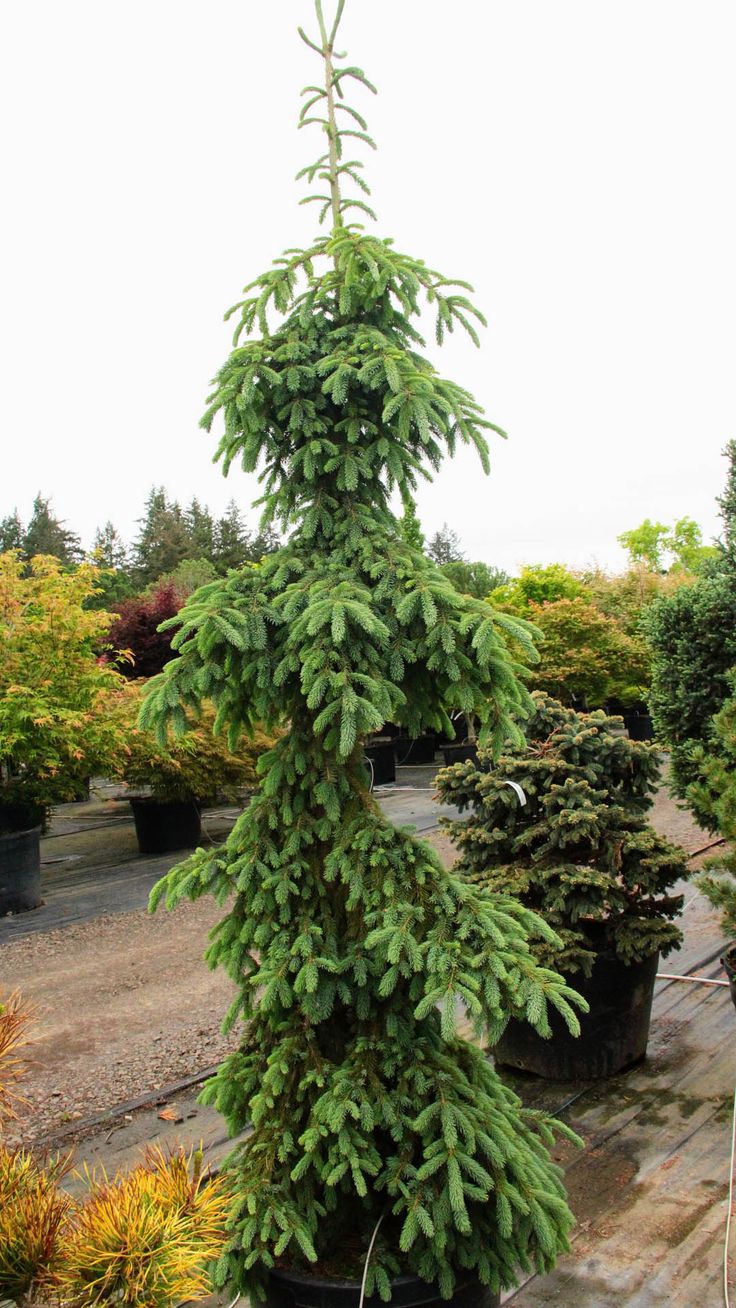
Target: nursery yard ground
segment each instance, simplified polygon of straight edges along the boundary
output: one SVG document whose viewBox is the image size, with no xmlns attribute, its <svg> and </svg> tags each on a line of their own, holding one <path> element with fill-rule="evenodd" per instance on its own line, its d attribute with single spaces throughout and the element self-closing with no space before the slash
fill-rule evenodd
<svg viewBox="0 0 736 1308">
<path fill-rule="evenodd" d="M 203 1144 L 209 1160 L 216 1163 L 229 1147 L 219 1115 L 197 1103 L 198 1087 L 183 1085 L 162 1104 L 148 1103 L 87 1127 L 89 1116 L 205 1070 L 218 1061 L 230 1043 L 219 1034 L 219 1023 L 232 993 L 227 979 L 202 965 L 203 941 L 221 911 L 207 900 L 152 917 L 144 910 L 149 887 L 176 858 L 140 858 L 125 807 L 108 789 L 88 805 L 66 806 L 57 817 L 45 847 L 47 905 L 36 913 L 0 921 L 0 989 L 19 988 L 38 1005 L 37 1039 L 28 1091 L 31 1107 L 18 1133 L 28 1142 L 51 1138 L 74 1147 L 76 1160 L 109 1169 L 131 1165 L 147 1142 Z M 503 1299 L 518 1308 L 615 1308 L 685 1308 L 722 1303 L 722 1261 L 727 1202 L 734 1069 L 733 1038 L 736 1017 L 726 988 L 662 981 L 657 984 L 648 1057 L 643 1064 L 604 1082 L 544 1083 L 521 1077 L 514 1084 L 527 1103 L 560 1112 L 586 1140 L 584 1153 L 564 1147 L 559 1154 L 578 1221 L 572 1250 L 548 1277 L 532 1277 Z M 723 977 L 717 960 L 722 941 L 715 913 L 693 886 L 685 887 L 684 946 L 662 965 L 667 972 Z M 380 797 L 394 821 L 415 824 L 449 862 L 453 847 L 434 827 L 440 810 L 432 803 L 432 769 L 410 769 Z M 692 853 L 710 842 L 662 788 L 651 817 L 656 827 Z M 208 812 L 204 827 L 215 840 L 230 827 L 234 811 Z"/>
<path fill-rule="evenodd" d="M 202 960 L 208 934 L 223 912 L 210 898 L 151 916 L 146 907 L 151 886 L 184 855 L 140 856 L 129 807 L 118 786 L 95 786 L 93 801 L 58 808 L 42 847 L 44 907 L 29 913 L 0 919 L 0 994 L 16 988 L 38 1009 L 32 1065 L 25 1092 L 31 1106 L 18 1130 L 26 1142 L 47 1138 L 76 1121 L 217 1064 L 237 1037 L 224 1038 L 218 1028 L 235 992 L 223 971 L 211 972 Z M 433 767 L 403 768 L 399 785 L 382 789 L 384 809 L 401 825 L 413 825 L 436 841 L 437 806 L 433 800 Z M 232 826 L 237 809 L 205 810 L 202 823 L 206 838 L 218 843 Z"/>
</svg>

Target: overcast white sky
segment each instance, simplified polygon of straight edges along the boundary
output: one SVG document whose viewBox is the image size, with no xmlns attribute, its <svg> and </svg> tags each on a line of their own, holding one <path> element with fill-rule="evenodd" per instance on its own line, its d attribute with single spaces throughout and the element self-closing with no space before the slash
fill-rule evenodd
<svg viewBox="0 0 736 1308">
<path fill-rule="evenodd" d="M 468 554 L 511 569 L 526 561 L 623 563 L 615 536 L 645 518 L 693 516 L 709 537 L 718 530 L 715 503 L 726 469 L 719 452 L 736 431 L 733 373 L 736 354 L 735 8 L 731 0 L 503 0 L 348 0 L 342 32 L 351 56 L 379 86 L 380 96 L 363 101 L 380 151 L 366 160 L 381 234 L 446 273 L 471 280 L 489 321 L 480 352 L 459 339 L 440 355 L 443 370 L 473 391 L 510 438 L 495 444 L 491 478 L 482 477 L 472 452 L 464 452 L 419 496 L 420 517 L 428 533 L 446 521 L 458 531 Z M 0 101 L 4 126 L 0 325 L 3 444 L 0 516 L 16 507 L 25 518 L 39 489 L 86 542 L 107 517 L 130 539 L 150 485 L 160 483 L 185 502 L 195 494 L 220 511 L 232 495 L 247 508 L 257 491 L 235 468 L 226 481 L 210 461 L 215 442 L 197 429 L 210 378 L 230 347 L 222 313 L 282 248 L 310 240 L 317 214 L 299 206 L 295 171 L 319 152 L 319 137 L 295 130 L 299 88 L 316 77 L 318 60 L 296 37 L 296 23 L 312 27 L 312 0 L 27 0 L 1 6 Z"/>
</svg>

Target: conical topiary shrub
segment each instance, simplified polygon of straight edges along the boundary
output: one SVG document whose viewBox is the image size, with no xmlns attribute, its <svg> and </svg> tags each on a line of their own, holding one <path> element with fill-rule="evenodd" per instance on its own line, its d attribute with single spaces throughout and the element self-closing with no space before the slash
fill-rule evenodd
<svg viewBox="0 0 736 1308">
<path fill-rule="evenodd" d="M 392 1276 L 411 1271 L 451 1296 L 457 1277 L 508 1286 L 520 1268 L 549 1268 L 566 1244 L 571 1221 L 559 1172 L 547 1153 L 556 1124 L 529 1110 L 499 1081 L 482 1051 L 456 1035 L 457 1007 L 469 1009 L 480 1030 L 497 1033 L 512 1014 L 547 1030 L 549 1001 L 576 1027 L 570 992 L 560 977 L 536 964 L 526 936 L 546 929 L 515 899 L 472 887 L 444 869 L 430 847 L 386 821 L 367 790 L 361 739 L 390 719 L 417 736 L 424 728 L 450 732 L 449 709 L 475 715 L 493 748 L 520 738 L 515 719 L 527 700 L 504 642 L 505 629 L 529 643 L 523 624 L 495 615 L 486 603 L 458 593 L 420 550 L 406 543 L 388 501 L 394 488 L 409 503 L 419 473 L 460 440 L 474 444 L 486 464 L 485 421 L 470 394 L 440 376 L 422 354 L 415 320 L 422 295 L 436 312 L 438 338 L 459 323 L 475 335 L 465 290 L 345 219 L 365 202 L 343 197 L 343 183 L 363 179 L 344 151 L 354 138 L 367 141 L 363 119 L 342 98 L 351 82 L 368 85 L 359 69 L 338 63 L 334 39 L 344 0 L 329 32 L 317 2 L 320 42 L 305 39 L 324 62 L 324 86 L 310 88 L 302 119 L 315 118 L 325 129 L 328 151 L 307 173 L 323 181 L 322 211 L 333 227 L 306 250 L 290 250 L 250 286 L 239 306 L 235 348 L 219 373 L 204 424 L 225 417 L 219 457 L 263 470 L 265 515 L 291 533 L 279 552 L 196 593 L 178 618 L 177 657 L 151 685 L 142 722 L 176 729 L 207 698 L 231 733 L 288 723 L 289 731 L 260 763 L 261 788 L 221 849 L 199 852 L 158 885 L 152 902 L 213 894 L 229 906 L 208 950 L 209 963 L 225 967 L 239 990 L 227 1022 L 243 1022 L 243 1040 L 204 1091 L 236 1133 L 252 1122 L 252 1132 L 228 1159 L 238 1198 L 229 1252 L 218 1268 L 219 1279 L 258 1299 L 275 1263 L 359 1276 L 372 1235 L 381 1221 L 366 1288 L 390 1297 Z"/>
</svg>

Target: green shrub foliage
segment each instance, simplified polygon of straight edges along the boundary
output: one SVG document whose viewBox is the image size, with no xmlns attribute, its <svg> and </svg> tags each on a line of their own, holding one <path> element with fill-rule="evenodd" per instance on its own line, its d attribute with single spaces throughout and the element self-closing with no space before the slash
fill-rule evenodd
<svg viewBox="0 0 736 1308">
<path fill-rule="evenodd" d="M 534 696 L 534 713 L 527 727 L 528 744 L 503 753 L 496 763 L 481 751 L 478 769 L 472 763 L 456 764 L 440 773 L 437 784 L 442 798 L 471 813 L 467 819 L 445 822 L 462 853 L 455 870 L 469 883 L 510 895 L 545 918 L 563 943 L 562 951 L 542 937 L 534 948 L 541 961 L 568 974 L 589 974 L 597 951 L 610 949 L 627 965 L 657 952 L 668 953 L 682 938 L 673 920 L 682 907 L 682 896 L 670 893 L 675 882 L 688 874 L 685 853 L 656 834 L 645 817 L 659 773 L 657 756 L 652 747 L 611 731 L 617 722 L 600 712 L 582 715 L 537 692 Z M 527 799 L 523 806 L 509 781 L 519 784 Z"/>
<path fill-rule="evenodd" d="M 724 563 L 719 569 L 678 590 L 673 595 L 657 599 L 644 617 L 643 625 L 653 651 L 652 684 L 648 700 L 658 738 L 669 749 L 671 757 L 670 778 L 675 794 L 684 799 L 690 785 L 697 780 L 698 770 L 693 751 L 707 740 L 712 729 L 712 720 L 728 696 L 728 672 L 736 662 L 736 575 Z"/>
<path fill-rule="evenodd" d="M 642 626 L 653 651 L 652 685 L 649 703 L 659 740 L 671 751 L 670 779 L 676 795 L 698 805 L 698 791 L 689 789 L 697 783 L 700 747 L 710 750 L 714 718 L 730 695 L 729 674 L 736 664 L 736 441 L 729 441 L 723 453 L 729 464 L 724 493 L 718 500 L 724 527 L 716 558 L 707 560 L 695 582 L 657 600 L 645 613 Z M 707 815 L 695 807 L 700 821 L 707 821 Z"/>
<path fill-rule="evenodd" d="M 688 803 L 704 826 L 724 837 L 729 843 L 706 863 L 707 874 L 698 879 L 698 887 L 721 912 L 723 930 L 729 937 L 736 937 L 736 671 L 732 671 L 727 680 L 731 693 L 714 719 L 707 746 L 695 746 L 691 762 L 698 777 L 687 790 Z"/>
<path fill-rule="evenodd" d="M 436 312 L 437 336 L 479 318 L 460 286 L 345 220 L 356 201 L 343 200 L 339 182 L 360 176 L 343 152 L 353 136 L 366 140 L 364 121 L 340 97 L 350 81 L 365 82 L 359 69 L 337 64 L 319 4 L 321 44 L 305 40 L 325 58 L 326 87 L 310 89 L 311 112 L 325 127 L 329 153 L 307 172 L 326 182 L 321 204 L 333 227 L 306 250 L 290 250 L 250 286 L 239 306 L 235 347 L 217 377 L 204 425 L 225 417 L 219 458 L 263 471 L 265 518 L 291 530 L 287 544 L 260 563 L 198 590 L 178 617 L 177 658 L 150 686 L 143 723 L 177 729 L 206 696 L 231 733 L 288 722 L 290 730 L 260 762 L 261 787 L 222 848 L 198 852 L 157 886 L 152 902 L 212 893 L 229 906 L 208 948 L 209 963 L 225 967 L 239 992 L 226 1022 L 243 1022 L 243 1039 L 204 1092 L 236 1133 L 252 1122 L 253 1131 L 228 1159 L 238 1195 L 231 1245 L 216 1274 L 257 1299 L 273 1261 L 347 1263 L 359 1274 L 373 1229 L 382 1220 L 368 1288 L 389 1298 L 389 1275 L 409 1268 L 450 1295 L 457 1276 L 472 1271 L 493 1285 L 513 1283 L 518 1268 L 549 1268 L 566 1244 L 571 1218 L 548 1148 L 558 1124 L 521 1106 L 477 1048 L 455 1032 L 458 1004 L 493 1036 L 514 1014 L 547 1031 L 551 1003 L 575 1026 L 574 995 L 558 975 L 538 965 L 526 941 L 531 931 L 553 936 L 513 897 L 472 886 L 444 869 L 431 848 L 385 820 L 367 788 L 361 739 L 390 719 L 415 734 L 427 728 L 450 731 L 449 710 L 476 715 L 492 748 L 521 737 L 515 720 L 527 701 L 504 640 L 507 630 L 528 647 L 527 628 L 454 588 L 422 551 L 406 541 L 388 503 L 393 488 L 409 503 L 419 474 L 462 440 L 476 446 L 485 465 L 487 422 L 469 393 L 441 376 L 423 355 L 415 321 L 423 297 Z"/>
</svg>

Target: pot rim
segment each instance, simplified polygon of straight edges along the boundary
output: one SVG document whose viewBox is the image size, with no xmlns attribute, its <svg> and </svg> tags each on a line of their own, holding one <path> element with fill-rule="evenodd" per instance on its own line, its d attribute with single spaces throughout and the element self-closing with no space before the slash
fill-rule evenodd
<svg viewBox="0 0 736 1308">
<path fill-rule="evenodd" d="M 184 798 L 174 799 L 158 799 L 154 796 L 134 795 L 124 796 L 131 805 L 136 804 L 144 805 L 150 807 L 154 806 L 158 807 L 162 807 L 186 805 L 193 805 L 197 808 L 197 802 L 194 796 L 188 796 Z"/>
<path fill-rule="evenodd" d="M 313 1274 L 300 1270 L 277 1266 L 270 1269 L 269 1276 L 282 1278 L 300 1284 L 317 1288 L 353 1289 L 360 1291 L 363 1281 Z M 436 1282 L 428 1282 L 418 1275 L 411 1273 L 405 1273 L 391 1278 L 391 1286 L 407 1286 L 415 1284 L 426 1287 L 430 1291 L 437 1290 Z M 457 1278 L 456 1289 L 461 1289 L 468 1285 L 475 1284 L 479 1281 L 476 1276 L 468 1274 L 466 1279 Z"/>
</svg>

